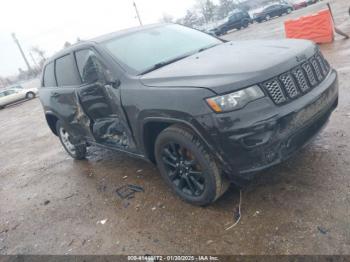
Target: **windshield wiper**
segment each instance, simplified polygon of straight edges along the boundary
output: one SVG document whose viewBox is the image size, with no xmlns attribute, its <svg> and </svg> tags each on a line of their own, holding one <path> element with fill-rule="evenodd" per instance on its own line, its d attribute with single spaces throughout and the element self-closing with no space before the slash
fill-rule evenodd
<svg viewBox="0 0 350 262">
<path fill-rule="evenodd" d="M 215 47 L 216 46 L 220 44 L 215 44 L 213 45 L 212 45 L 202 48 L 197 51 L 199 53 L 211 48 Z"/>
<path fill-rule="evenodd" d="M 201 52 L 216 46 L 220 44 L 215 44 L 213 45 L 212 45 L 198 49 L 197 51 L 192 53 L 177 57 L 176 58 L 161 62 L 158 63 L 154 65 L 148 69 L 140 73 L 139 75 L 143 75 L 150 72 L 165 66 L 175 62 L 181 60 L 194 54 L 197 53 Z"/>
<path fill-rule="evenodd" d="M 175 62 L 183 59 L 193 54 L 185 54 L 187 55 L 180 56 L 173 59 L 168 60 L 166 61 L 160 62 L 154 65 L 150 68 L 146 70 L 139 74 L 142 75 L 143 75 L 150 72 L 165 66 Z"/>
</svg>

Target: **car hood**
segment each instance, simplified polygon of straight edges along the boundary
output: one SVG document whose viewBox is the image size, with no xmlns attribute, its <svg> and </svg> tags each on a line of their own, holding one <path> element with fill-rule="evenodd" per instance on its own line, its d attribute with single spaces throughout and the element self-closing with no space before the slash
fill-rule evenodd
<svg viewBox="0 0 350 262">
<path fill-rule="evenodd" d="M 313 55 L 316 50 L 316 45 L 309 41 L 302 40 L 255 41 L 247 41 L 227 42 L 193 55 L 181 60 L 146 74 L 140 77 L 140 81 L 146 86 L 159 87 L 200 87 L 210 89 L 216 93 L 221 93 L 235 90 L 262 82 L 282 73 L 290 69 Z"/>
</svg>

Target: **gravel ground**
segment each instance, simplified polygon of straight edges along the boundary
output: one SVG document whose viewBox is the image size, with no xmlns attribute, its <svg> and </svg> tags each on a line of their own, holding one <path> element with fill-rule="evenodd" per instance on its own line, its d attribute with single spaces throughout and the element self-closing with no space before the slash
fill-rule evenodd
<svg viewBox="0 0 350 262">
<path fill-rule="evenodd" d="M 233 186 L 218 202 L 205 208 L 195 207 L 185 203 L 172 194 L 161 179 L 157 169 L 149 163 L 131 158 L 121 154 L 91 147 L 87 161 L 73 161 L 63 150 L 58 140 L 50 131 L 45 122 L 40 102 L 36 99 L 8 107 L 0 112 L 0 215 L 0 254 L 197 254 L 350 254 L 350 178 L 349 174 L 350 160 L 350 94 L 348 86 L 350 79 L 350 42 L 338 37 L 333 44 L 320 46 L 330 62 L 338 71 L 340 83 L 340 103 L 328 126 L 313 143 L 288 161 L 258 175 L 255 180 L 242 191 L 242 219 L 235 228 L 225 232 L 226 227 L 233 223 L 233 211 L 239 203 L 239 190 Z M 283 38 L 283 20 L 321 9 L 326 5 L 322 2 L 287 16 L 264 23 L 251 25 L 248 29 L 231 33 L 224 38 L 234 40 L 263 38 L 268 39 Z M 346 12 L 350 4 L 347 0 L 333 1 L 336 23 L 344 31 L 350 33 L 350 18 Z M 130 201 L 121 201 L 115 192 L 117 188 L 126 184 L 134 184 L 142 186 L 146 192 L 137 193 Z"/>
</svg>

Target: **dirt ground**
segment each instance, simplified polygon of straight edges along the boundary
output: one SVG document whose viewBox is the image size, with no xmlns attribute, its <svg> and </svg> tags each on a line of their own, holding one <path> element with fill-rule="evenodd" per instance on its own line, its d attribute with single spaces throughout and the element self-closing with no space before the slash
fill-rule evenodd
<svg viewBox="0 0 350 262">
<path fill-rule="evenodd" d="M 74 161 L 64 151 L 58 140 L 47 127 L 39 99 L 32 100 L 8 107 L 0 112 L 0 254 L 209 254 L 350 254 L 350 93 L 349 89 L 350 75 L 350 42 L 337 37 L 335 43 L 321 47 L 329 61 L 339 71 L 340 89 L 340 103 L 328 126 L 312 144 L 288 161 L 258 175 L 255 180 L 242 191 L 242 219 L 235 228 L 225 232 L 226 227 L 233 223 L 233 211 L 239 203 L 239 190 L 233 186 L 218 202 L 205 208 L 195 207 L 183 202 L 173 195 L 162 180 L 156 168 L 150 164 L 118 153 L 91 147 L 87 161 Z M 283 37 L 283 20 L 298 16 L 323 8 L 326 3 L 323 2 L 263 24 L 253 24 L 248 29 L 228 34 L 225 38 L 233 40 L 264 38 L 278 39 Z M 350 34 L 350 18 L 346 10 L 350 5 L 348 0 L 333 1 L 335 17 L 338 27 Z M 133 199 L 123 202 L 114 191 L 124 184 L 135 184 L 143 187 L 145 192 L 137 193 Z"/>
</svg>

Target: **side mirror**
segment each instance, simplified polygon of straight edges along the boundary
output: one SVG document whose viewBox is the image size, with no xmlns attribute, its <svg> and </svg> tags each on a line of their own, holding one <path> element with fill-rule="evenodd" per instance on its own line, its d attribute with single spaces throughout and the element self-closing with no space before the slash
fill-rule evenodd
<svg viewBox="0 0 350 262">
<path fill-rule="evenodd" d="M 115 89 L 118 89 L 121 83 L 120 80 L 111 80 L 113 81 L 108 81 L 107 80 L 106 85 L 108 85 Z"/>
<path fill-rule="evenodd" d="M 115 79 L 117 78 L 112 74 L 110 70 L 106 69 L 104 72 L 104 77 L 106 86 L 107 85 L 109 85 L 115 89 L 119 88 L 119 87 L 121 83 L 119 79 Z"/>
</svg>

